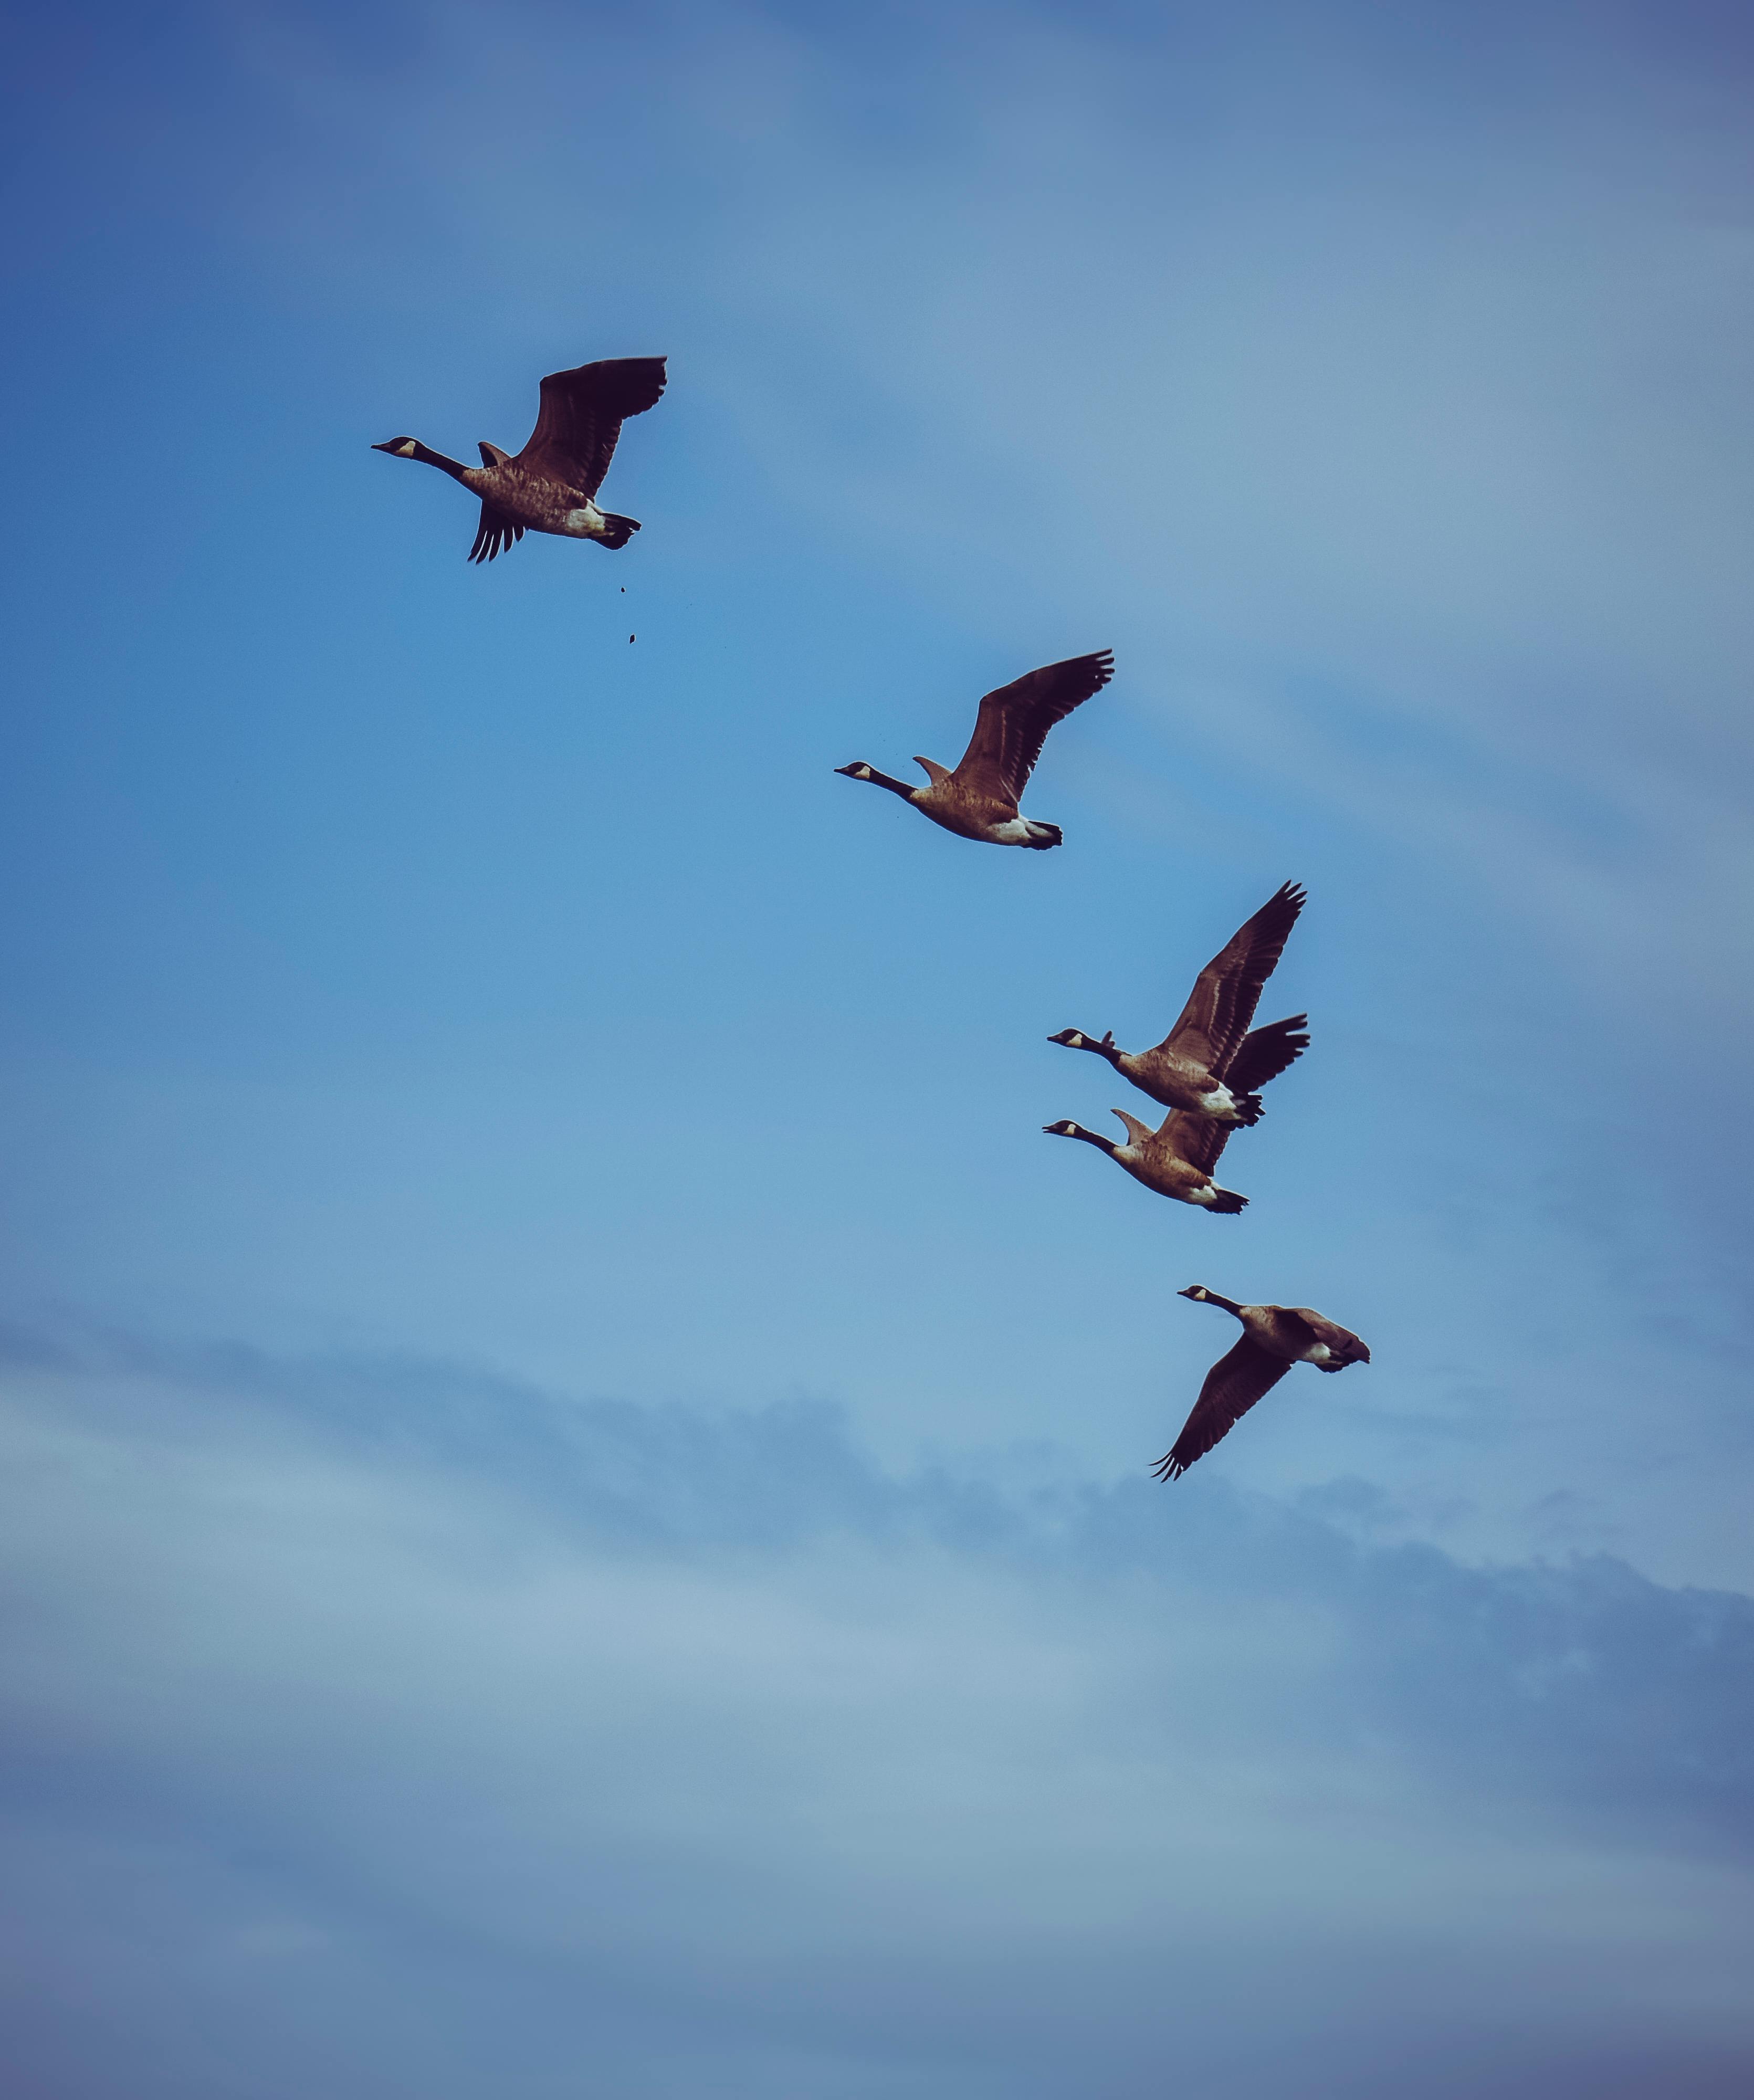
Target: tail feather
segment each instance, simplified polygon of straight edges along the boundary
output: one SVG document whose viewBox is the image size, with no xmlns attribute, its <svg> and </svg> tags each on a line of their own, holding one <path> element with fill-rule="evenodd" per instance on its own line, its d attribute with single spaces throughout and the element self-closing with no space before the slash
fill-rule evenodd
<svg viewBox="0 0 1754 2100">
<path fill-rule="evenodd" d="M 1239 1213 L 1248 1203 L 1249 1199 L 1236 1193 L 1214 1186 L 1213 1201 L 1207 1207 L 1216 1214 L 1232 1215 Z"/>
<path fill-rule="evenodd" d="M 610 529 L 602 537 L 601 544 L 612 549 L 619 549 L 626 545 L 632 534 L 641 529 L 639 521 L 616 514 L 604 514 L 606 525 Z"/>
<path fill-rule="evenodd" d="M 1060 845 L 1063 840 L 1063 833 L 1060 827 L 1025 819 L 1030 836 L 1026 842 L 1031 849 L 1047 849 Z"/>
</svg>

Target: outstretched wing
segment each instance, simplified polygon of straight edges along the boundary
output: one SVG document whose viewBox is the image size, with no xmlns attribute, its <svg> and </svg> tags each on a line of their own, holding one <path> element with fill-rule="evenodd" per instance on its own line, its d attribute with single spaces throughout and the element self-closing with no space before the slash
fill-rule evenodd
<svg viewBox="0 0 1754 2100">
<path fill-rule="evenodd" d="M 1174 1110 L 1159 1128 L 1176 1154 L 1210 1176 L 1214 1173 L 1233 1127 L 1210 1117 Z"/>
<path fill-rule="evenodd" d="M 1170 1453 L 1152 1470 L 1163 1480 L 1176 1478 L 1216 1445 L 1254 1404 L 1288 1372 L 1290 1363 L 1260 1349 L 1245 1335 L 1207 1374 L 1197 1402 Z"/>
<path fill-rule="evenodd" d="M 468 558 L 477 563 L 490 561 L 523 536 L 525 528 L 483 501 L 478 533 Z"/>
<path fill-rule="evenodd" d="M 982 697 L 973 735 L 954 774 L 960 783 L 976 792 L 1017 804 L 1038 757 L 1049 729 L 1110 682 L 1113 669 L 1113 652 L 1105 651 L 1042 667 Z"/>
<path fill-rule="evenodd" d="M 1308 1332 L 1311 1340 L 1325 1345 L 1333 1357 L 1343 1362 L 1370 1362 L 1370 1351 L 1358 1335 L 1309 1308 L 1288 1308 Z"/>
<path fill-rule="evenodd" d="M 624 418 L 648 410 L 659 400 L 666 383 L 664 357 L 602 360 L 545 377 L 540 382 L 540 409 L 535 430 L 518 457 L 518 465 L 564 483 L 587 498 L 594 496 L 609 466 Z"/>
<path fill-rule="evenodd" d="M 1296 884 L 1286 884 L 1239 929 L 1201 972 L 1179 1020 L 1159 1048 L 1199 1065 L 1222 1081 L 1250 1026 L 1263 986 L 1278 963 L 1286 940 L 1305 902 L 1305 892 Z"/>
<path fill-rule="evenodd" d="M 1253 1030 L 1247 1034 L 1225 1073 L 1225 1082 L 1234 1093 L 1254 1092 L 1289 1068 L 1307 1048 L 1311 1039 L 1307 1030 L 1307 1015 L 1299 1014 Z"/>
</svg>

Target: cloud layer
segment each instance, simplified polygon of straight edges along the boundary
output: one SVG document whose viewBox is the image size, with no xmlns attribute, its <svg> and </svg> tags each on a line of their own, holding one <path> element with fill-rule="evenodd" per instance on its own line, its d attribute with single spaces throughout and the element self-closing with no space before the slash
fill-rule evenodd
<svg viewBox="0 0 1754 2100">
<path fill-rule="evenodd" d="M 14 1351 L 7 1385 L 5 1553 L 13 1621 L 7 1886 L 19 2057 L 43 2093 L 185 2096 L 620 2093 L 1136 2094 L 1163 2075 L 1211 2095 L 1395 2090 L 1730 2093 L 1754 2058 L 1745 1991 L 1754 1603 L 1656 1586 L 1613 1561 L 1469 1569 L 1429 1547 L 1368 1548 L 1323 1520 L 1204 1479 L 1008 1490 L 975 1471 L 889 1476 L 860 1454 L 831 1411 L 798 1404 L 732 1416 L 566 1401 L 419 1363 L 277 1363 L 240 1350 L 166 1352 L 119 1343 Z"/>
</svg>

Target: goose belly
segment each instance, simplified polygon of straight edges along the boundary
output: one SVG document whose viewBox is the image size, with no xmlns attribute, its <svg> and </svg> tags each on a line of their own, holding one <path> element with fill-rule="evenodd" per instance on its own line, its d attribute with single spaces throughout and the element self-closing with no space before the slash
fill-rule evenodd
<svg viewBox="0 0 1754 2100">
<path fill-rule="evenodd" d="M 508 517 L 527 529 L 556 536 L 586 539 L 605 537 L 609 529 L 606 516 L 593 501 L 578 499 L 573 492 L 559 491 L 542 484 L 513 481 L 483 492 L 488 500 Z"/>
<path fill-rule="evenodd" d="M 1233 1101 L 1227 1088 L 1214 1083 L 1207 1070 L 1184 1058 L 1159 1050 L 1123 1054 L 1117 1068 L 1133 1083 L 1163 1105 L 1223 1120 L 1234 1118 Z"/>
<path fill-rule="evenodd" d="M 1179 1158 L 1142 1154 L 1125 1146 L 1115 1156 L 1118 1162 L 1138 1181 L 1159 1195 L 1201 1207 L 1210 1204 L 1215 1193 L 1210 1180 Z"/>
</svg>

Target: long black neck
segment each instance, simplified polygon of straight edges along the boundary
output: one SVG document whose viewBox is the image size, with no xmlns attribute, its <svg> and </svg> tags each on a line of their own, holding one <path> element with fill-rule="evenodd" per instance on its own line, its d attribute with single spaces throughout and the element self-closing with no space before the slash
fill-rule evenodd
<svg viewBox="0 0 1754 2100">
<path fill-rule="evenodd" d="M 461 482 L 469 470 L 463 464 L 435 452 L 415 440 L 414 450 L 409 457 L 445 472 Z"/>
<path fill-rule="evenodd" d="M 1103 1150 L 1112 1157 L 1120 1149 L 1114 1141 L 1102 1135 L 1074 1124 L 1073 1128 L 1067 1135 L 1073 1136 Z"/>
<path fill-rule="evenodd" d="M 1112 1035 L 1105 1034 L 1105 1037 L 1100 1040 L 1090 1038 L 1086 1034 L 1083 1035 L 1078 1047 L 1102 1057 L 1113 1066 L 1117 1066 L 1123 1053 L 1113 1042 Z"/>
<path fill-rule="evenodd" d="M 1205 1289 L 1204 1301 L 1217 1305 L 1233 1315 L 1240 1317 L 1242 1309 L 1240 1304 L 1221 1295 Z"/>
<path fill-rule="evenodd" d="M 866 772 L 861 777 L 911 801 L 915 790 L 912 784 L 868 767 Z"/>
</svg>

